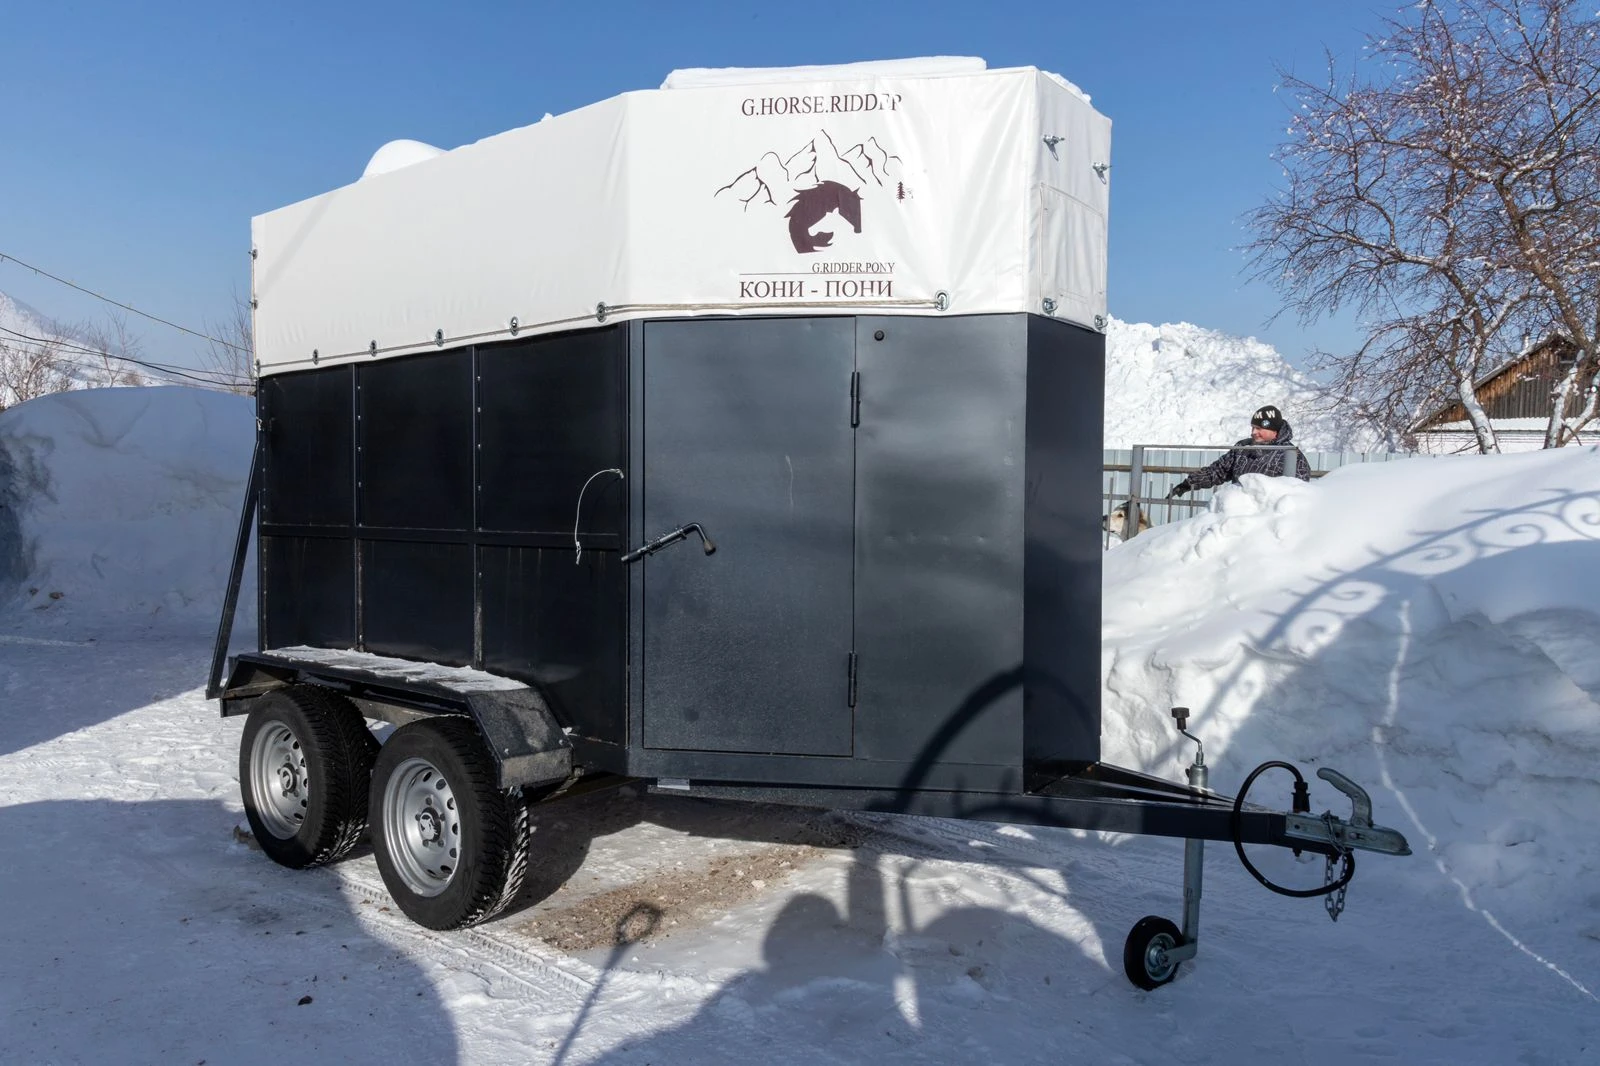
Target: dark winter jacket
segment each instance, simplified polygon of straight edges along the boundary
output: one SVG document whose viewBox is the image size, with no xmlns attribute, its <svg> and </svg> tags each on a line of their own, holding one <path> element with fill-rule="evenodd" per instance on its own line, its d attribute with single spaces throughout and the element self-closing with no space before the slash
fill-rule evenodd
<svg viewBox="0 0 1600 1066">
<path fill-rule="evenodd" d="M 1295 460 L 1294 476 L 1309 482 L 1311 473 L 1308 461 L 1297 448 L 1272 450 L 1280 446 L 1292 444 L 1293 430 L 1286 422 L 1272 445 L 1254 446 L 1252 439 L 1248 437 L 1237 442 L 1230 451 L 1204 469 L 1188 475 L 1185 479 L 1192 488 L 1208 488 L 1229 482 L 1237 482 L 1242 475 L 1252 473 L 1281 477 L 1285 473 L 1286 461 L 1292 454 Z"/>
</svg>

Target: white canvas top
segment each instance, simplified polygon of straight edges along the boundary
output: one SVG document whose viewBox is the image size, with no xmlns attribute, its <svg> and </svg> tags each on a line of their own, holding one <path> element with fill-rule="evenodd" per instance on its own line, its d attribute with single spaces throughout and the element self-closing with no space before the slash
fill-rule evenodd
<svg viewBox="0 0 1600 1066">
<path fill-rule="evenodd" d="M 730 82 L 674 74 L 675 88 L 630 93 L 434 156 L 416 145 L 354 184 L 253 219 L 257 351 L 262 375 L 639 318 L 711 314 L 954 313 L 1035 312 L 1093 327 L 1104 313 L 1110 125 L 1069 82 L 1030 67 L 985 71 L 942 60 L 913 74 L 819 68 L 751 80 L 757 72 L 741 71 Z"/>
</svg>

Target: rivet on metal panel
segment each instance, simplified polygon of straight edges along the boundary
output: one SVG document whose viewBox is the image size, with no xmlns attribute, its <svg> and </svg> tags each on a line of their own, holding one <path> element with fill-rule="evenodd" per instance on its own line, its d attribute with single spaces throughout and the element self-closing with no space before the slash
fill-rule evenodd
<svg viewBox="0 0 1600 1066">
<path fill-rule="evenodd" d="M 874 341 L 882 341 L 886 335 L 883 330 L 879 329 L 874 332 Z"/>
<path fill-rule="evenodd" d="M 935 305 L 936 309 L 942 312 L 948 310 L 950 305 L 950 299 L 949 295 L 946 291 L 940 290 L 935 295 Z"/>
<path fill-rule="evenodd" d="M 374 339 L 369 342 L 369 356 L 376 356 L 377 352 L 377 341 Z"/>
<path fill-rule="evenodd" d="M 434 337 L 435 344 L 441 347 L 444 342 L 444 333 L 442 329 L 436 329 Z"/>
<path fill-rule="evenodd" d="M 1053 316 L 1056 309 L 1056 303 L 1053 298 L 1045 297 L 1042 302 L 1042 306 L 1044 314 Z"/>
<path fill-rule="evenodd" d="M 509 328 L 510 332 L 513 336 L 517 335 L 520 327 L 519 324 L 519 320 L 517 316 L 512 316 L 509 320 Z"/>
<path fill-rule="evenodd" d="M 607 307 L 604 300 L 596 304 L 596 315 L 597 321 L 604 322 L 607 315 Z"/>
</svg>

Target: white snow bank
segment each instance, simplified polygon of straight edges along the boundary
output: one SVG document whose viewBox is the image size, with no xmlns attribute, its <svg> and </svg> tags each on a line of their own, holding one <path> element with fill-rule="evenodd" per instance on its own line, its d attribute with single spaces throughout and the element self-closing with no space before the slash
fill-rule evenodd
<svg viewBox="0 0 1600 1066">
<path fill-rule="evenodd" d="M 0 330 L 7 330 L 35 336 L 51 336 L 50 332 L 43 319 L 35 310 L 0 291 Z M 0 341 L 11 342 L 19 339 L 9 334 L 0 333 Z"/>
<path fill-rule="evenodd" d="M 253 403 L 248 397 L 177 387 L 82 390 L 42 397 L 0 413 L 0 615 L 15 624 L 22 616 L 69 621 L 78 629 L 93 633 L 116 621 L 210 627 L 216 623 L 226 582 L 252 447 Z"/>
<path fill-rule="evenodd" d="M 443 149 L 416 140 L 400 139 L 388 142 L 379 148 L 372 156 L 361 175 L 363 179 L 392 172 L 445 154 Z"/>
<path fill-rule="evenodd" d="M 1556 967 L 1576 956 L 1586 964 L 1590 989 L 1600 977 L 1600 823 L 1600 664 L 1600 449 L 1573 448 L 1530 455 L 1438 458 L 1344 468 L 1315 484 L 1252 475 L 1218 493 L 1210 512 L 1143 534 L 1104 557 L 1104 758 L 1173 776 L 1190 759 L 1192 744 L 1175 742 L 1167 708 L 1178 703 L 1195 709 L 1190 728 L 1206 742 L 1214 787 L 1232 793 L 1250 767 L 1270 758 L 1332 765 L 1371 787 L 1378 820 L 1406 832 L 1428 859 L 1369 861 L 1365 869 L 1437 884 L 1442 871 L 1472 909 L 1519 919 L 1518 947 Z M 1314 781 L 1315 807 L 1349 811 L 1342 797 Z M 1286 800 L 1288 779 L 1264 781 L 1263 803 Z"/>
<path fill-rule="evenodd" d="M 1271 345 L 1249 338 L 1242 338 L 1186 323 L 1154 325 L 1112 319 L 1107 327 L 1105 447 L 1126 448 L 1135 445 L 1227 445 L 1247 435 L 1249 415 L 1264 403 L 1280 406 L 1294 427 L 1296 444 L 1308 451 L 1367 451 L 1382 446 L 1374 432 L 1328 413 L 1325 393 L 1312 378 L 1291 368 Z"/>
<path fill-rule="evenodd" d="M 987 70 L 986 61 L 979 57 L 936 56 L 866 61 L 842 64 L 775 67 L 682 68 L 671 71 L 661 85 L 662 90 L 805 81 L 833 80 L 863 77 L 922 77 L 977 73 Z"/>
</svg>

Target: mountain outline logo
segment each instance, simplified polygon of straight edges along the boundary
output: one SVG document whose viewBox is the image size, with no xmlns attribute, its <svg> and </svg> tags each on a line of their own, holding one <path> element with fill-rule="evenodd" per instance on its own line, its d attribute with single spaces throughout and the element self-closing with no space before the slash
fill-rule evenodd
<svg viewBox="0 0 1600 1066">
<path fill-rule="evenodd" d="M 905 198 L 904 182 L 897 176 L 903 169 L 902 158 L 886 149 L 873 135 L 841 151 L 827 129 L 823 129 L 786 157 L 773 150 L 763 153 L 754 164 L 714 191 L 713 198 L 737 199 L 744 212 L 783 205 L 789 243 L 797 253 L 808 254 L 832 247 L 836 230 L 819 228 L 827 217 L 835 214 L 857 234 L 863 232 L 863 194 L 884 190 L 902 202 Z"/>
</svg>

